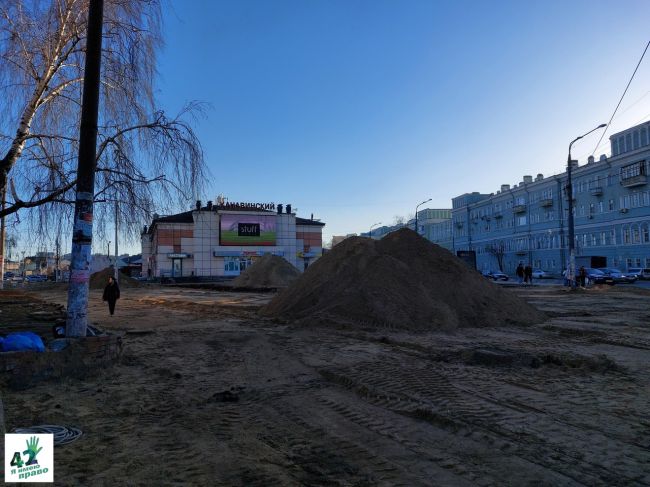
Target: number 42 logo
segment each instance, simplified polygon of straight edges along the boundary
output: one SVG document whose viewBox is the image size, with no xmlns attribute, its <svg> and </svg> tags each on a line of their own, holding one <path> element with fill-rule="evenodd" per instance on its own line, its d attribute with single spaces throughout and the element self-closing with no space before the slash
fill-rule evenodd
<svg viewBox="0 0 650 487">
<path fill-rule="evenodd" d="M 33 437 L 28 440 L 26 440 L 27 448 L 22 454 L 16 450 L 11 461 L 10 465 L 14 467 L 20 468 L 24 465 L 28 466 L 38 464 L 38 462 L 36 458 L 38 454 L 44 448 L 38 447 L 39 439 L 35 437 Z M 24 462 L 22 455 L 28 456 L 27 462 Z"/>
</svg>

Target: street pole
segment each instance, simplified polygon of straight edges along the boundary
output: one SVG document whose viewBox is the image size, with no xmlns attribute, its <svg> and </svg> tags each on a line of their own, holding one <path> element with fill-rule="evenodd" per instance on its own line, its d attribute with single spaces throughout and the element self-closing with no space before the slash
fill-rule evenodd
<svg viewBox="0 0 650 487">
<path fill-rule="evenodd" d="M 606 124 L 602 124 L 597 127 L 573 140 L 569 145 L 567 164 L 567 184 L 566 188 L 568 199 L 568 228 L 569 250 L 569 271 L 567 277 L 572 288 L 576 288 L 575 240 L 575 228 L 573 210 L 572 168 L 573 163 L 578 161 L 571 160 L 571 148 L 574 143 L 598 129 L 606 127 Z"/>
<path fill-rule="evenodd" d="M 96 161 L 97 126 L 100 90 L 103 7 L 103 0 L 89 0 L 89 4 L 86 52 L 78 160 L 76 198 L 72 244 L 66 326 L 66 335 L 73 337 L 85 337 L 87 330 L 87 316 L 89 289 L 90 265 L 92 258 L 93 208 Z"/>
<path fill-rule="evenodd" d="M 115 261 L 114 276 L 115 282 L 119 284 L 118 256 L 118 203 L 116 199 L 115 204 Z"/>
<path fill-rule="evenodd" d="M 431 201 L 432 199 L 433 198 L 429 198 L 429 199 L 420 203 L 416 206 L 415 213 L 415 231 L 419 236 L 418 223 L 418 210 L 419 206 Z"/>
<path fill-rule="evenodd" d="M 5 256 L 5 245 L 6 235 L 5 216 L 3 215 L 0 219 L 0 290 L 4 288 Z M 6 185 L 2 189 L 0 210 L 5 210 L 6 200 Z"/>
</svg>

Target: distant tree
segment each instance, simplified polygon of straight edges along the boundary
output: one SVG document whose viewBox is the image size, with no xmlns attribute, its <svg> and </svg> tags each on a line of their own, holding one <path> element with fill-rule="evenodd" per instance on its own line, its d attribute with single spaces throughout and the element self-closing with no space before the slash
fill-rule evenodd
<svg viewBox="0 0 650 487">
<path fill-rule="evenodd" d="M 406 220 L 404 216 L 396 215 L 395 215 L 393 220 L 393 224 L 394 226 L 403 225 L 406 223 Z"/>
<path fill-rule="evenodd" d="M 88 5 L 87 0 L 11 0 L 0 5 L 0 192 L 6 190 L 6 207 L 0 209 L 0 216 L 13 214 L 25 209 L 33 209 L 28 214 L 39 219 L 39 228 L 72 213 L 75 189 Z M 191 126 L 194 117 L 202 113 L 201 104 L 191 103 L 177 116 L 171 117 L 156 107 L 153 87 L 157 54 L 162 46 L 161 25 L 161 8 L 158 0 L 105 0 L 100 111 L 98 138 L 95 202 L 118 202 L 122 229 L 137 229 L 153 212 L 185 205 L 198 193 L 206 171 L 201 146 Z M 114 219 L 114 209 L 112 205 L 97 205 L 95 212 L 96 228 L 101 229 L 103 219 Z"/>
<path fill-rule="evenodd" d="M 488 244 L 485 249 L 491 254 L 495 256 L 499 269 L 499 271 L 504 272 L 503 265 L 503 261 L 505 253 L 505 245 L 503 241 L 500 242 Z"/>
</svg>

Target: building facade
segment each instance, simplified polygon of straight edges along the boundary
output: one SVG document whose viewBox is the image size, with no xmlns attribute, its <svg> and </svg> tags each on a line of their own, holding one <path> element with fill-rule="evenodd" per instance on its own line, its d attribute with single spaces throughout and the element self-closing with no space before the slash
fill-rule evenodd
<svg viewBox="0 0 650 487">
<path fill-rule="evenodd" d="M 566 192 L 567 176 L 565 172 L 545 178 L 541 173 L 534 177 L 525 175 L 522 181 L 514 186 L 502 185 L 500 190 L 492 194 L 468 193 L 452 199 L 452 214 L 453 250 L 475 250 L 478 270 L 499 269 L 512 274 L 519 262 L 530 263 L 533 267 L 557 273 L 566 268 L 568 260 L 568 196 Z M 610 136 L 611 156 L 590 157 L 585 165 L 572 164 L 572 177 L 576 256 L 606 258 L 607 266 L 626 270 L 631 267 L 650 267 L 650 187 L 648 180 L 650 153 L 650 121 Z"/>
<path fill-rule="evenodd" d="M 220 199 L 216 206 L 209 202 L 204 208 L 198 201 L 195 210 L 163 217 L 155 216 L 150 226 L 145 228 L 141 235 L 142 249 L 142 275 L 150 278 L 175 277 L 194 277 L 209 278 L 239 275 L 258 258 L 266 254 L 280 255 L 301 271 L 322 255 L 322 229 L 325 224 L 317 220 L 299 218 L 292 212 L 291 205 L 282 205 L 251 203 L 228 203 Z"/>
</svg>

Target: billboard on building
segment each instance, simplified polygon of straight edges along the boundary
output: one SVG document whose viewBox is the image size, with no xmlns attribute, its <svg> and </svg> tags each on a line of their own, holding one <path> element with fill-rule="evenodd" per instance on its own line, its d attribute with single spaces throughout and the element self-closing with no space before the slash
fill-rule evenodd
<svg viewBox="0 0 650 487">
<path fill-rule="evenodd" d="M 220 246 L 274 246 L 276 243 L 276 215 L 271 215 L 221 214 L 220 223 Z"/>
</svg>

